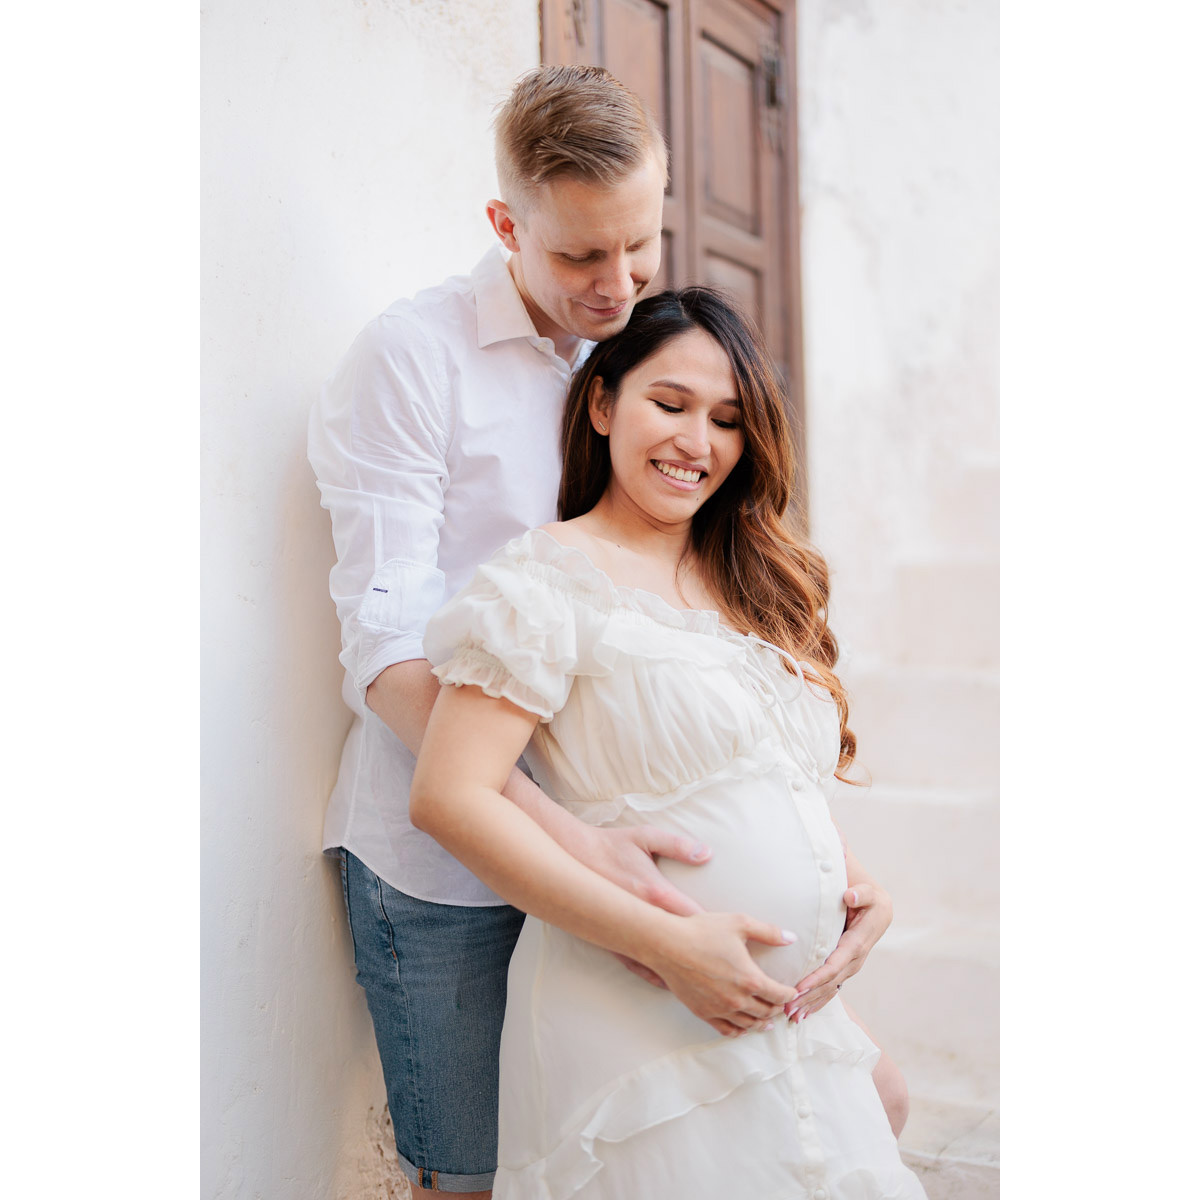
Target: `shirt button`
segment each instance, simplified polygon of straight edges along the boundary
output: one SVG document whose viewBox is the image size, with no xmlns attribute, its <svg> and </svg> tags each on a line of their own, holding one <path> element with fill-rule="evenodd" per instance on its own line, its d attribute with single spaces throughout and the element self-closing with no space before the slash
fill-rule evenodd
<svg viewBox="0 0 1200 1200">
<path fill-rule="evenodd" d="M 798 791 L 802 790 L 803 784 L 801 780 L 797 779 L 793 779 L 791 782 L 791 787 L 794 791 Z"/>
<path fill-rule="evenodd" d="M 832 863 L 828 860 L 822 860 L 819 864 L 819 869 L 823 872 L 829 873 L 833 868 Z"/>
<path fill-rule="evenodd" d="M 827 954 L 827 950 L 826 946 L 822 945 L 818 945 L 814 947 L 814 953 L 823 957 Z"/>
<path fill-rule="evenodd" d="M 821 1187 L 813 1192 L 813 1200 L 827 1200 L 828 1194 L 826 1190 Z"/>
<path fill-rule="evenodd" d="M 812 1109 L 806 1105 L 800 1105 L 795 1110 L 797 1117 L 802 1118 L 806 1118 L 812 1115 Z"/>
</svg>

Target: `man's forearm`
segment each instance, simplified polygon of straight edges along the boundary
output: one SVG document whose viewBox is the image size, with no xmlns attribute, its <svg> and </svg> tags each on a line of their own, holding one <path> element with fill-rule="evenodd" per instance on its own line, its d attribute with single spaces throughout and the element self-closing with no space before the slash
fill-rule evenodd
<svg viewBox="0 0 1200 1200">
<path fill-rule="evenodd" d="M 415 659 L 387 666 L 367 688 L 365 699 L 367 704 L 412 753 L 417 757 L 440 686 L 427 660 Z"/>
</svg>

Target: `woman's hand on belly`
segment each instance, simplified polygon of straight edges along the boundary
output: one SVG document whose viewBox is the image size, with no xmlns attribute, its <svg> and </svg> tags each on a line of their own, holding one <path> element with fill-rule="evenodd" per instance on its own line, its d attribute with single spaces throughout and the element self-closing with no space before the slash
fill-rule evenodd
<svg viewBox="0 0 1200 1200">
<path fill-rule="evenodd" d="M 669 945 L 659 943 L 639 959 L 660 977 L 682 1003 L 721 1034 L 731 1037 L 760 1027 L 783 1012 L 783 1006 L 795 997 L 796 989 L 772 979 L 754 962 L 746 945 L 749 941 L 777 947 L 794 943 L 796 935 L 743 914 L 701 913 L 670 922 L 677 933 Z"/>
<path fill-rule="evenodd" d="M 797 983 L 798 1000 L 788 1003 L 785 1010 L 792 1021 L 797 1021 L 820 1009 L 833 998 L 841 984 L 860 970 L 869 952 L 890 925 L 892 918 L 892 903 L 889 893 L 874 883 L 859 883 L 844 893 L 843 899 L 848 911 L 845 929 L 833 951 L 819 968 Z"/>
</svg>

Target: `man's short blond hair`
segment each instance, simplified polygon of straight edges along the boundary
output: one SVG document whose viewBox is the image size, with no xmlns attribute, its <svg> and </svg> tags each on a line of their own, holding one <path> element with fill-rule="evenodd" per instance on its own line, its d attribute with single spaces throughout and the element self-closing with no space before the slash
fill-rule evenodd
<svg viewBox="0 0 1200 1200">
<path fill-rule="evenodd" d="M 494 125 L 496 165 L 503 201 L 518 213 L 536 204 L 536 188 L 556 178 L 572 178 L 611 187 L 636 171 L 653 154 L 667 171 L 667 147 L 655 120 L 635 94 L 601 66 L 543 66 L 523 75 L 498 113 Z"/>
</svg>

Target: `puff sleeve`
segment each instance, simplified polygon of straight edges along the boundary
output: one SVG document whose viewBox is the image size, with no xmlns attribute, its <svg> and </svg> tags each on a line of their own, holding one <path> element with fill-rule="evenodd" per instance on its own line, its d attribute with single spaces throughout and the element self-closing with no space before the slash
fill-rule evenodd
<svg viewBox="0 0 1200 1200">
<path fill-rule="evenodd" d="M 424 650 L 436 677 L 444 684 L 479 686 L 488 696 L 506 699 L 547 722 L 564 706 L 576 676 L 608 674 L 612 663 L 603 646 L 607 614 L 576 587 L 569 577 L 538 553 L 538 545 L 528 533 L 505 546 L 477 570 L 470 583 L 433 616 L 426 629 Z"/>
</svg>

